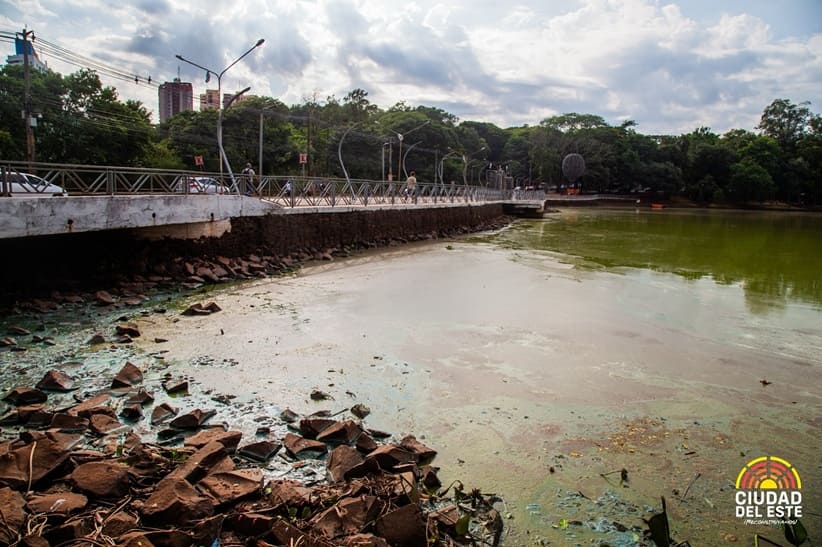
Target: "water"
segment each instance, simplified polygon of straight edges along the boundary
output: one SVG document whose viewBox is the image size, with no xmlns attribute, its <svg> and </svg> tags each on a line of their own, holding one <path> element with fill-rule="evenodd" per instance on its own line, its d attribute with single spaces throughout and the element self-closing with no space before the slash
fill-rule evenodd
<svg viewBox="0 0 822 547">
<path fill-rule="evenodd" d="M 218 417 L 253 435 L 260 417 L 288 407 L 304 414 L 324 407 L 335 412 L 361 401 L 373 410 L 366 424 L 402 435 L 412 433 L 440 452 L 435 462 L 445 485 L 454 479 L 499 495 L 507 529 L 506 545 L 557 544 L 637 544 L 644 524 L 666 496 L 674 537 L 698 545 L 724 544 L 731 535 L 748 544 L 756 531 L 778 541 L 779 529 L 744 525 L 734 516 L 733 483 L 742 466 L 757 455 L 777 455 L 790 461 L 802 475 L 806 511 L 820 512 L 819 430 L 822 375 L 821 218 L 808 215 L 710 212 L 646 212 L 589 210 L 561 212 L 542 220 L 522 221 L 498 233 L 367 253 L 348 260 L 309 267 L 295 276 L 223 287 L 173 302 L 174 311 L 189 303 L 215 300 L 224 310 L 209 317 L 182 317 L 177 313 L 136 315 L 143 332 L 130 358 L 147 371 L 147 383 L 167 372 L 191 377 L 191 395 L 174 406 L 201 406 L 218 394 L 238 395 L 231 405 L 216 405 Z M 109 350 L 101 356 L 62 348 L 58 356 L 78 356 L 96 369 L 108 359 L 114 374 L 125 357 Z M 37 348 L 22 355 L 0 354 L 31 375 L 46 348 Z M 330 393 L 335 399 L 318 403 L 309 399 L 312 388 Z M 816 537 L 822 525 L 817 516 L 802 520 Z"/>
</svg>

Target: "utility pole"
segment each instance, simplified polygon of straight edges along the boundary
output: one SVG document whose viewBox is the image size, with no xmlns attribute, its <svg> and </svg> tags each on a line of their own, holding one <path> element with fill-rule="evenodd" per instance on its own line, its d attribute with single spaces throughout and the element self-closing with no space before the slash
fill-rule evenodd
<svg viewBox="0 0 822 547">
<path fill-rule="evenodd" d="M 31 165 L 35 159 L 35 145 L 33 129 L 33 121 L 31 101 L 31 81 L 29 55 L 29 44 L 28 39 L 31 34 L 33 40 L 33 31 L 28 31 L 25 27 L 22 32 L 24 61 L 24 109 L 23 116 L 25 121 L 27 150 L 27 160 L 29 164 L 29 171 L 33 170 Z"/>
</svg>

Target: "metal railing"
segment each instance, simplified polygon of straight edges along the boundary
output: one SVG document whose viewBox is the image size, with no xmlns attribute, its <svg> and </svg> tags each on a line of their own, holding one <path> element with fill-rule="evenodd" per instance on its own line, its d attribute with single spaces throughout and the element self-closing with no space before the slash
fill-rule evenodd
<svg viewBox="0 0 822 547">
<path fill-rule="evenodd" d="M 255 197 L 287 207 L 320 207 L 457 203 L 494 201 L 515 199 L 528 199 L 510 190 L 500 190 L 477 185 L 417 183 L 413 191 L 402 181 L 381 181 L 318 177 L 280 176 L 252 176 L 236 175 L 233 179 L 226 175 L 206 172 L 66 164 L 12 162 L 0 160 L 0 196 L 15 196 L 24 193 L 43 193 L 46 184 L 58 186 L 68 196 L 108 195 L 207 194 L 235 194 Z M 43 181 L 41 187 L 30 187 L 12 194 L 10 181 L 20 173 L 32 174 Z"/>
</svg>

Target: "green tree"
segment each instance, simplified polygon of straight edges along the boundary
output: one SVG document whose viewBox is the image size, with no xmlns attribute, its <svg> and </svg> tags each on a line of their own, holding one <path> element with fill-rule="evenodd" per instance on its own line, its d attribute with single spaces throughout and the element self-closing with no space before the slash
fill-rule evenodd
<svg viewBox="0 0 822 547">
<path fill-rule="evenodd" d="M 775 99 L 763 112 L 758 127 L 764 134 L 773 138 L 787 151 L 795 149 L 799 141 L 809 130 L 813 115 L 809 108 L 810 102 L 806 101 L 796 105 L 787 99 Z"/>
<path fill-rule="evenodd" d="M 737 202 L 763 201 L 772 197 L 776 189 L 771 176 L 766 169 L 751 158 L 745 158 L 732 167 L 730 180 L 726 193 L 727 197 Z"/>
</svg>

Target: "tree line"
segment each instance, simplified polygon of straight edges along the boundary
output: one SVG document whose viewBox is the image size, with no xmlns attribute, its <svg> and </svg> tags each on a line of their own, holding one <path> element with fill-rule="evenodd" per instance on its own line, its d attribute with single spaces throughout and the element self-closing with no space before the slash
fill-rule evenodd
<svg viewBox="0 0 822 547">
<path fill-rule="evenodd" d="M 653 192 L 690 199 L 699 203 L 740 203 L 776 201 L 809 206 L 822 205 L 822 116 L 811 111 L 809 103 L 780 98 L 765 107 L 756 129 L 733 129 L 721 135 L 703 126 L 683 135 L 643 135 L 632 120 L 613 126 L 597 115 L 570 113 L 549 117 L 534 125 L 504 128 L 485 122 L 463 121 L 440 108 L 398 103 L 385 110 L 369 102 L 367 90 L 354 89 L 344 97 L 304 98 L 302 104 L 288 105 L 269 97 L 248 97 L 223 112 L 223 141 L 227 157 L 235 167 L 250 162 L 265 175 L 300 175 L 378 180 L 403 179 L 412 169 L 420 182 L 447 181 L 487 184 L 489 169 L 504 172 L 516 186 L 562 187 L 568 184 L 561 171 L 562 160 L 569 152 L 582 154 L 587 168 L 580 182 L 582 190 L 603 193 Z M 31 108 L 37 115 L 35 161 L 195 170 L 195 157 L 203 157 L 205 171 L 220 171 L 216 134 L 217 111 L 185 111 L 158 125 L 152 124 L 150 111 L 139 101 L 120 101 L 115 88 L 103 86 L 95 71 L 84 69 L 66 76 L 51 71 L 31 73 Z M 7 65 L 0 70 L 0 159 L 26 160 L 25 128 L 20 113 L 24 107 L 23 67 Z M 299 163 L 302 153 L 308 162 Z"/>
</svg>

